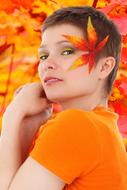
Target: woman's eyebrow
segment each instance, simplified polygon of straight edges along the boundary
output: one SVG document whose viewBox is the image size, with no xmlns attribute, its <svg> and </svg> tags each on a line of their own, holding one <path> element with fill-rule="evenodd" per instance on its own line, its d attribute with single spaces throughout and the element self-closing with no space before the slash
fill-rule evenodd
<svg viewBox="0 0 127 190">
<path fill-rule="evenodd" d="M 57 45 L 64 43 L 72 44 L 72 43 L 66 40 L 62 40 L 55 43 Z M 46 48 L 47 46 L 44 44 L 42 44 L 39 49 L 41 50 Z"/>
</svg>

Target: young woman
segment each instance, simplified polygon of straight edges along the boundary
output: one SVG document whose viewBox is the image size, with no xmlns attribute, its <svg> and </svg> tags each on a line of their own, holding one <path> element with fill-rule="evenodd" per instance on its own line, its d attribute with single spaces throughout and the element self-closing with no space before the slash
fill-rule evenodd
<svg viewBox="0 0 127 190">
<path fill-rule="evenodd" d="M 39 50 L 40 62 L 38 70 L 41 83 L 26 84 L 15 97 L 4 113 L 3 120 L 3 125 L 1 134 L 0 151 L 0 190 L 43 190 L 103 190 L 127 190 L 127 155 L 117 124 L 118 115 L 108 108 L 108 96 L 110 95 L 113 83 L 117 73 L 121 47 L 121 36 L 116 27 L 104 14 L 91 7 L 66 7 L 55 12 L 44 21 L 42 32 L 42 42 Z M 52 115 L 52 103 L 57 103 L 61 105 L 61 112 Z"/>
</svg>

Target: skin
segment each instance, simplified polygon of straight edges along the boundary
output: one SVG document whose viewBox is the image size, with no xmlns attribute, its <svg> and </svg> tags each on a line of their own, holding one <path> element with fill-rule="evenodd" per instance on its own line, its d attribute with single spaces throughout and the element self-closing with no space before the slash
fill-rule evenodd
<svg viewBox="0 0 127 190">
<path fill-rule="evenodd" d="M 104 95 L 104 87 L 106 79 L 109 74 L 112 70 L 115 64 L 115 59 L 112 57 L 106 57 L 99 60 L 97 66 L 89 74 L 88 69 L 88 64 L 77 68 L 73 70 L 69 70 L 70 66 L 75 62 L 75 60 L 86 52 L 76 49 L 74 53 L 70 51 L 65 51 L 70 47 L 75 48 L 73 44 L 66 40 L 63 36 L 63 34 L 70 35 L 74 35 L 83 38 L 83 31 L 79 28 L 73 25 L 67 24 L 62 24 L 58 26 L 51 27 L 44 31 L 42 38 L 41 46 L 39 50 L 40 62 L 38 69 L 40 79 L 47 97 L 50 101 L 60 103 L 63 110 L 75 107 L 76 108 L 87 110 L 91 110 L 97 106 L 97 105 L 101 105 L 107 107 L 107 99 Z M 44 76 L 49 76 L 58 77 L 64 81 L 50 85 L 46 85 L 44 82 Z M 58 43 L 63 40 L 68 42 Z M 52 36 L 53 33 L 53 38 Z"/>
<path fill-rule="evenodd" d="M 90 110 L 99 105 L 107 106 L 107 98 L 103 98 L 103 88 L 106 78 L 110 73 L 114 67 L 115 61 L 113 57 L 107 57 L 99 60 L 97 67 L 92 70 L 90 75 L 88 71 L 88 64 L 77 68 L 73 70 L 69 70 L 70 66 L 74 63 L 76 59 L 85 53 L 77 49 L 74 54 L 67 51 L 65 51 L 65 45 L 58 43 L 60 41 L 65 39 L 61 34 L 75 35 L 83 38 L 83 33 L 81 29 L 69 24 L 63 24 L 60 26 L 56 26 L 49 28 L 43 33 L 41 45 L 46 45 L 45 49 L 40 49 L 39 52 L 40 57 L 44 59 L 40 61 L 38 69 L 41 83 L 34 83 L 25 85 L 24 87 L 18 90 L 14 98 L 6 110 L 3 116 L 0 146 L 0 189 L 7 189 L 11 190 L 24 189 L 36 189 L 33 184 L 38 184 L 39 188 L 47 190 L 52 189 L 57 190 L 61 190 L 65 184 L 61 179 L 56 176 L 30 157 L 26 158 L 27 151 L 32 141 L 33 137 L 42 124 L 48 120 L 51 114 L 51 102 L 61 103 L 63 111 L 70 108 L 79 108 L 85 110 Z M 64 81 L 50 85 L 46 85 L 44 82 L 44 76 L 49 76 L 61 78 Z M 66 47 L 73 47 L 73 44 L 66 42 Z M 46 112 L 48 108 L 49 112 Z"/>
</svg>

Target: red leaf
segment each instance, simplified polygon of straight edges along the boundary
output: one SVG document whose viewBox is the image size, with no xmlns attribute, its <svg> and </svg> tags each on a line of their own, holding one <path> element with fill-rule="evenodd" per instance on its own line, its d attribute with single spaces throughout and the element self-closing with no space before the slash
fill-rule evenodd
<svg viewBox="0 0 127 190">
<path fill-rule="evenodd" d="M 124 35 L 123 34 L 122 39 L 123 44 L 127 44 L 127 35 Z"/>
<path fill-rule="evenodd" d="M 109 36 L 107 36 L 97 45 L 96 50 L 96 52 L 100 51 L 105 45 L 107 43 Z"/>
<path fill-rule="evenodd" d="M 127 62 L 127 48 L 124 48 L 123 46 L 121 54 L 121 59 L 123 62 Z"/>
<path fill-rule="evenodd" d="M 114 111 L 120 115 L 127 115 L 127 107 L 122 104 L 123 103 L 119 101 L 115 101 L 113 104 Z"/>
<path fill-rule="evenodd" d="M 26 9 L 31 9 L 32 6 L 32 2 L 33 4 L 34 0 L 21 0 L 23 1 L 19 0 L 12 0 L 14 5 L 15 5 L 16 8 L 20 8 L 20 6 L 21 6 Z"/>
<path fill-rule="evenodd" d="M 64 35 L 63 33 L 62 37 L 63 36 L 69 41 L 77 48 L 83 51 L 87 51 L 88 52 L 87 57 L 90 57 L 88 58 L 89 68 L 89 73 L 90 73 L 93 67 L 95 62 L 96 52 L 100 51 L 104 46 L 106 43 L 108 39 L 108 36 L 107 36 L 98 44 L 97 49 L 95 46 L 97 42 L 98 39 L 97 36 L 96 32 L 93 26 L 91 21 L 91 17 L 89 15 L 88 19 L 87 30 L 87 35 L 88 41 L 87 41 L 84 39 L 76 36 L 70 35 Z M 72 69 L 78 68 L 77 67 L 82 65 L 85 64 L 86 64 L 86 62 L 84 63 L 82 64 L 82 63 L 81 59 L 79 59 L 71 66 L 71 70 Z M 86 61 L 86 57 L 85 60 Z"/>
<path fill-rule="evenodd" d="M 118 121 L 118 125 L 120 132 L 121 133 L 123 137 L 127 137 L 127 115 L 120 115 Z"/>
<path fill-rule="evenodd" d="M 110 14 L 111 11 L 118 6 L 119 6 L 119 3 L 118 2 L 112 3 L 109 4 L 105 7 L 100 10 L 106 14 Z"/>
<path fill-rule="evenodd" d="M 20 9 L 21 6 L 26 9 L 31 9 L 32 5 L 32 2 L 33 4 L 34 0 L 21 0 L 23 1 L 19 0 L 6 0 L 6 3 L 3 3 L 3 1 L 0 1 L 0 12 L 2 10 L 8 13 L 12 13 L 13 12 L 15 8 Z"/>
<path fill-rule="evenodd" d="M 127 34 L 127 27 L 124 26 L 127 26 L 127 15 L 123 15 L 125 16 L 118 17 L 114 18 L 116 17 L 110 19 L 113 21 L 114 21 L 114 22 L 118 27 L 122 35 L 123 35 Z"/>
<path fill-rule="evenodd" d="M 95 63 L 95 54 L 94 53 L 92 54 L 93 53 L 89 54 L 89 62 L 88 60 L 89 64 L 89 73 L 90 73 Z"/>
<path fill-rule="evenodd" d="M 127 95 L 127 77 L 122 74 L 121 75 L 121 83 L 118 88 L 121 92 L 123 94 Z"/>
<path fill-rule="evenodd" d="M 126 34 L 127 32 L 127 27 L 125 27 L 127 24 L 127 2 L 123 0 L 122 1 L 120 0 L 119 1 L 118 0 L 116 4 L 116 1 L 112 1 L 112 3 L 111 3 L 107 6 L 101 9 L 102 13 L 103 12 L 109 16 L 111 20 L 115 22 L 122 34 Z"/>
<path fill-rule="evenodd" d="M 81 55 L 78 59 L 77 58 L 75 62 L 74 60 L 74 62 L 69 69 L 70 70 L 76 69 L 76 68 L 89 63 L 89 54 L 85 54 Z"/>
<path fill-rule="evenodd" d="M 0 54 L 1 54 L 12 45 L 10 44 L 5 43 L 5 45 L 4 43 L 1 47 L 0 45 Z"/>
<path fill-rule="evenodd" d="M 89 45 L 87 41 L 84 41 L 86 40 L 77 36 L 69 35 L 62 34 L 64 35 L 61 36 L 63 36 L 69 41 L 77 48 L 83 51 L 88 51 L 88 49 Z"/>
<path fill-rule="evenodd" d="M 14 7 L 12 1 L 13 0 L 6 0 L 6 3 L 3 3 L 3 1 L 0 1 L 0 11 L 4 11 L 8 13 L 12 13 L 14 9 Z"/>
<path fill-rule="evenodd" d="M 88 18 L 87 31 L 88 43 L 91 45 L 89 45 L 92 50 L 94 49 L 92 48 L 94 48 L 96 44 L 98 39 L 95 29 L 92 24 L 90 15 Z"/>
</svg>

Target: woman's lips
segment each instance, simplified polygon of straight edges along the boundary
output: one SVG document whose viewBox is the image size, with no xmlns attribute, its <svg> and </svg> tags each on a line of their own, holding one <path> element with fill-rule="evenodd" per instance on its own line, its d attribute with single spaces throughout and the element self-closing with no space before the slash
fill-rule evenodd
<svg viewBox="0 0 127 190">
<path fill-rule="evenodd" d="M 58 78 L 52 77 L 47 77 L 44 79 L 44 83 L 47 85 L 49 85 L 57 83 L 63 81 L 63 80 Z"/>
</svg>

